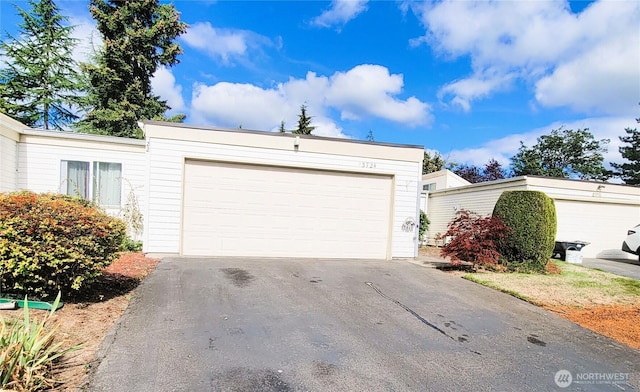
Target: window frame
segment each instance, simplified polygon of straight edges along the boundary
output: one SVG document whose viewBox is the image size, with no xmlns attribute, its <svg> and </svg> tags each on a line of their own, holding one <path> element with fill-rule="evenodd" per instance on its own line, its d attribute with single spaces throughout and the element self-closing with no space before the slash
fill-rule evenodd
<svg viewBox="0 0 640 392">
<path fill-rule="evenodd" d="M 69 159 L 60 159 L 60 193 L 74 197 L 81 197 L 87 200 L 91 200 L 98 205 L 104 208 L 122 208 L 122 180 L 123 162 L 89 161 Z M 109 203 L 102 203 L 98 196 L 98 191 L 101 178 L 100 169 L 100 165 L 118 165 L 119 172 L 116 178 L 118 190 L 117 197 L 117 204 Z M 79 195 L 78 192 L 69 193 L 69 185 L 71 179 L 69 175 L 69 163 L 81 163 L 85 168 L 84 183 L 85 187 L 85 191 L 83 195 Z"/>
<path fill-rule="evenodd" d="M 91 200 L 102 207 L 107 208 L 120 208 L 122 204 L 122 163 L 116 162 L 92 161 L 91 186 Z M 103 165 L 118 165 L 118 174 L 116 178 L 118 190 L 117 195 L 117 204 L 111 203 L 102 203 L 101 196 L 98 191 L 100 188 L 101 173 L 100 166 Z M 112 186 L 114 185 L 110 184 L 108 185 Z"/>
<path fill-rule="evenodd" d="M 435 191 L 436 189 L 436 183 L 434 182 L 435 183 L 431 183 L 423 185 L 422 190 L 428 192 Z"/>
<path fill-rule="evenodd" d="M 88 200 L 91 196 L 91 185 L 90 180 L 91 162 L 87 161 L 73 160 L 61 160 L 60 169 L 61 178 L 60 185 L 60 193 L 74 197 L 80 197 Z M 84 187 L 84 194 L 79 194 L 78 190 L 80 189 L 76 183 L 75 185 L 75 191 L 70 193 L 69 188 L 72 184 L 72 180 L 69 174 L 69 163 L 78 164 L 82 164 L 85 166 Z"/>
</svg>

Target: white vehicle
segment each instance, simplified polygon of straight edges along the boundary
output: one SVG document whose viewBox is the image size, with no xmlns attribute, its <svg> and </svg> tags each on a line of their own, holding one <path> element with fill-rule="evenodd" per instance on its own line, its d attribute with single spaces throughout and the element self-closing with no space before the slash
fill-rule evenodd
<svg viewBox="0 0 640 392">
<path fill-rule="evenodd" d="M 631 253 L 639 257 L 640 262 L 640 224 L 631 229 L 627 231 L 628 235 L 622 245 L 622 250 L 626 252 Z"/>
</svg>

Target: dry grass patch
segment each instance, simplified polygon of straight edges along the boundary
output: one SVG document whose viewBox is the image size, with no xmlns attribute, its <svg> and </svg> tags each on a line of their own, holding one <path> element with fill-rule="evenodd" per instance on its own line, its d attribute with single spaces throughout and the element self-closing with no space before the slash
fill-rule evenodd
<svg viewBox="0 0 640 392">
<path fill-rule="evenodd" d="M 510 293 L 517 293 L 519 297 L 538 305 L 552 306 L 557 305 L 572 305 L 578 307 L 587 307 L 597 305 L 637 305 L 640 300 L 640 281 L 622 277 L 607 272 L 558 261 L 551 261 L 561 270 L 561 274 L 534 274 L 481 272 L 473 274 L 465 274 L 463 278 Z"/>
<path fill-rule="evenodd" d="M 549 274 L 543 275 L 535 274 L 482 272 L 462 275 L 464 278 L 507 293 L 552 311 L 584 327 L 613 338 L 632 347 L 640 349 L 640 281 L 622 277 L 606 272 L 554 260 L 552 263 L 560 270 L 560 274 Z"/>
</svg>

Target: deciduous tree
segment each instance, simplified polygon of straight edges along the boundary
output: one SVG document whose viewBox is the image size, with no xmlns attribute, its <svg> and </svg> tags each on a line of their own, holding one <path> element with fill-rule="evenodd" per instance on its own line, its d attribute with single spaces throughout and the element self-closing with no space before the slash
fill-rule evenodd
<svg viewBox="0 0 640 392">
<path fill-rule="evenodd" d="M 490 159 L 484 167 L 483 169 L 476 166 L 467 164 L 459 165 L 453 168 L 453 172 L 463 178 L 472 183 L 486 182 L 505 178 L 505 173 L 500 164 L 494 159 Z"/>
<path fill-rule="evenodd" d="M 561 128 L 556 130 L 552 130 L 550 134 L 541 136 L 537 139 L 537 143 L 531 148 L 525 146 L 522 142 L 518 153 L 511 158 L 513 171 L 516 176 L 525 175 L 535 175 L 566 178 L 576 178 L 588 180 L 598 180 L 605 181 L 613 174 L 605 169 L 603 163 L 603 153 L 607 151 L 608 139 L 595 140 L 594 136 L 586 129 L 573 130 Z"/>
<path fill-rule="evenodd" d="M 506 174 L 504 170 L 499 162 L 492 158 L 488 161 L 483 170 L 483 181 L 492 181 L 505 178 Z"/>
<path fill-rule="evenodd" d="M 181 121 L 184 115 L 167 118 L 163 115 L 170 109 L 168 105 L 151 91 L 151 79 L 159 66 L 173 66 L 179 62 L 178 57 L 183 51 L 175 39 L 186 31 L 187 25 L 179 20 L 179 14 L 172 4 L 160 4 L 158 0 L 130 0 L 126 1 L 106 0 L 91 0 L 89 9 L 97 24 L 97 28 L 103 39 L 104 45 L 96 54 L 94 63 L 84 63 L 82 67 L 89 84 L 87 102 L 90 108 L 86 117 L 81 123 L 79 129 L 87 132 L 117 136 L 143 138 L 142 132 L 137 125 L 138 120 L 151 119 Z"/>
<path fill-rule="evenodd" d="M 67 24 L 67 17 L 60 14 L 59 9 L 53 0 L 29 0 L 30 11 L 15 6 L 22 20 L 16 37 L 9 35 L 0 44 L 0 50 L 4 56 L 0 76 L 0 111 L 32 127 L 41 127 L 45 129 L 64 129 L 73 121 L 77 119 L 79 79 L 72 53 L 76 40 L 70 36 L 74 27 Z"/>
</svg>

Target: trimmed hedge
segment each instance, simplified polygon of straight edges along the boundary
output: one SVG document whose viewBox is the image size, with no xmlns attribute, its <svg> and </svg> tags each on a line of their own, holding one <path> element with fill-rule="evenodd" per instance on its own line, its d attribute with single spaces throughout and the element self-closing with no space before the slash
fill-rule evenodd
<svg viewBox="0 0 640 392">
<path fill-rule="evenodd" d="M 510 270 L 543 272 L 553 252 L 557 227 L 557 219 L 554 201 L 541 191 L 505 191 L 500 196 L 493 210 L 493 216 L 498 216 L 511 231 L 497 243 L 499 252 Z"/>
<path fill-rule="evenodd" d="M 126 224 L 120 220 L 107 215 L 89 201 L 64 195 L 48 194 L 37 194 L 30 192 L 0 193 L 0 275 L 3 293 L 7 292 L 39 298 L 54 297 L 60 291 L 66 296 L 72 291 L 78 291 L 95 280 L 116 257 L 126 236 Z"/>
</svg>

